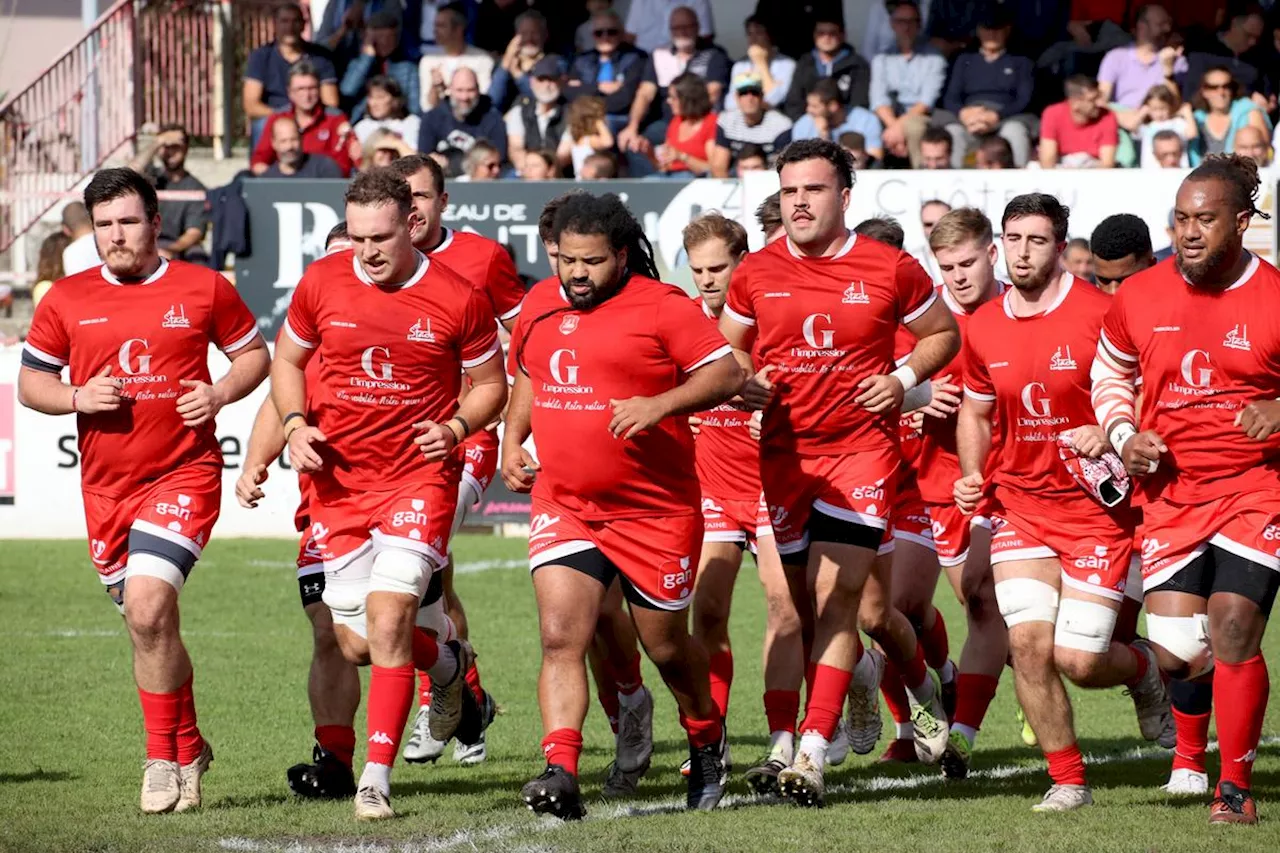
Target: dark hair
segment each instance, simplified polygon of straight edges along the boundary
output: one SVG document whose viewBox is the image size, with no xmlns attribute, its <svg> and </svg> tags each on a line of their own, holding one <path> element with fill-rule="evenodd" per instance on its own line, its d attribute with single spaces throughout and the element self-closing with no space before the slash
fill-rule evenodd
<svg viewBox="0 0 1280 853">
<path fill-rule="evenodd" d="M 388 167 L 370 169 L 357 175 L 351 182 L 346 191 L 344 201 L 347 205 L 370 206 L 395 205 L 403 215 L 407 215 L 413 208 L 412 197 L 409 187 L 404 178 Z"/>
<path fill-rule="evenodd" d="M 537 9 L 530 8 L 517 15 L 513 23 L 516 28 L 523 21 L 532 21 L 540 25 L 545 33 L 548 31 L 548 22 L 546 16 Z"/>
<path fill-rule="evenodd" d="M 848 152 L 837 144 L 828 140 L 816 138 L 796 141 L 789 144 L 778 154 L 776 161 L 776 171 L 780 174 L 785 165 L 813 159 L 825 160 L 834 168 L 837 174 L 838 188 L 843 189 L 851 188 L 854 183 L 854 173 L 852 157 Z"/>
<path fill-rule="evenodd" d="M 891 13 L 904 6 L 908 6 L 920 13 L 920 4 L 915 0 L 890 0 L 886 4 L 887 10 Z"/>
<path fill-rule="evenodd" d="M 158 202 L 155 188 L 146 177 L 126 167 L 100 169 L 94 176 L 84 191 L 84 203 L 92 221 L 94 208 L 99 204 L 135 194 L 142 200 L 145 214 L 148 221 L 154 220 L 158 213 Z"/>
<path fill-rule="evenodd" d="M 1064 93 L 1067 98 L 1077 97 L 1089 91 L 1093 91 L 1098 89 L 1098 82 L 1093 78 L 1083 74 L 1076 74 L 1067 77 L 1064 83 Z"/>
<path fill-rule="evenodd" d="M 1247 212 L 1250 217 L 1259 216 L 1265 219 L 1271 218 L 1268 214 L 1258 209 L 1257 201 L 1261 183 L 1257 163 L 1251 158 L 1236 154 L 1216 154 L 1206 156 L 1202 162 L 1188 175 L 1185 181 L 1206 181 L 1215 180 L 1226 184 L 1230 191 L 1230 201 L 1237 212 Z"/>
<path fill-rule="evenodd" d="M 758 157 L 764 160 L 767 165 L 768 157 L 763 147 L 754 143 L 745 143 L 736 154 L 736 161 L 740 161 L 747 158 Z"/>
<path fill-rule="evenodd" d="M 398 31 L 401 29 L 401 17 L 395 12 L 386 9 L 382 9 L 370 15 L 365 24 L 365 29 L 394 29 Z"/>
<path fill-rule="evenodd" d="M 440 8 L 437 13 L 438 18 L 442 13 L 454 19 L 455 25 L 465 27 L 468 22 L 466 12 L 456 4 L 451 3 Z"/>
<path fill-rule="evenodd" d="M 669 85 L 670 90 L 674 93 L 679 104 L 682 117 L 688 119 L 702 119 L 712 111 L 712 103 L 706 83 L 702 78 L 691 72 L 686 71 L 677 76 Z"/>
<path fill-rule="evenodd" d="M 36 275 L 36 281 L 55 281 L 64 277 L 65 273 L 62 260 L 63 250 L 71 243 L 71 238 L 59 229 L 50 234 L 42 241 L 39 251 Z"/>
<path fill-rule="evenodd" d="M 334 225 L 326 236 L 325 243 L 326 249 L 333 241 L 348 239 L 349 236 L 345 219 Z"/>
<path fill-rule="evenodd" d="M 1010 220 L 1033 216 L 1040 216 L 1049 219 L 1052 224 L 1055 241 L 1061 243 L 1067 239 L 1069 208 L 1061 204 L 1055 196 L 1044 193 L 1028 193 L 1014 197 L 1006 206 L 1001 219 L 1001 226 L 1003 230 Z"/>
<path fill-rule="evenodd" d="M 864 134 L 854 131 L 847 131 L 838 137 L 838 143 L 842 148 L 861 150 L 865 151 L 866 147 L 866 138 Z"/>
<path fill-rule="evenodd" d="M 1066 247 L 1067 250 L 1072 249 L 1082 249 L 1089 253 L 1090 249 L 1090 244 L 1087 239 L 1077 237 L 1069 240 Z"/>
<path fill-rule="evenodd" d="M 886 216 L 876 216 L 864 220 L 854 227 L 854 231 L 859 234 L 889 245 L 897 249 L 902 250 L 905 240 L 905 234 L 903 229 L 896 219 Z"/>
<path fill-rule="evenodd" d="M 780 191 L 775 191 L 766 198 L 757 208 L 755 212 L 756 219 L 766 236 L 784 224 L 780 206 Z"/>
<path fill-rule="evenodd" d="M 1222 73 L 1229 76 L 1229 92 L 1233 102 L 1241 96 L 1241 89 L 1240 84 L 1233 72 L 1227 66 L 1219 64 L 1207 68 L 1201 76 L 1199 84 L 1192 98 L 1192 104 L 1195 109 L 1208 112 L 1209 107 L 1207 101 L 1204 97 L 1203 90 L 1205 79 L 1211 73 Z"/>
<path fill-rule="evenodd" d="M 85 204 L 78 201 L 71 201 L 63 207 L 61 214 L 61 222 L 64 227 L 71 230 L 81 227 L 92 227 L 92 219 Z"/>
<path fill-rule="evenodd" d="M 1005 169 L 1011 169 L 1015 166 L 1011 144 L 1006 139 L 996 134 L 989 134 L 983 138 L 979 144 L 979 148 L 988 158 L 997 162 Z"/>
<path fill-rule="evenodd" d="M 845 97 L 835 80 L 831 78 L 822 78 L 817 81 L 809 91 L 807 95 L 817 95 L 823 104 L 833 101 L 841 103 L 842 105 L 846 103 Z"/>
<path fill-rule="evenodd" d="M 1173 139 L 1172 140 L 1178 142 L 1180 150 L 1185 149 L 1184 140 L 1176 131 L 1166 128 L 1155 133 L 1152 137 L 1152 143 Z"/>
<path fill-rule="evenodd" d="M 379 89 L 385 92 L 393 101 L 391 117 L 401 119 L 406 118 L 409 113 L 404 92 L 398 81 L 388 75 L 380 74 L 370 78 L 366 85 L 366 96 L 374 89 Z"/>
<path fill-rule="evenodd" d="M 1089 243 L 1092 254 L 1101 260 L 1114 261 L 1130 256 L 1141 259 L 1152 254 L 1153 249 L 1148 226 L 1140 217 L 1127 213 L 1122 213 L 1108 216 L 1097 225 L 1091 235 Z"/>
<path fill-rule="evenodd" d="M 173 132 L 179 132 L 182 136 L 184 145 L 189 145 L 189 134 L 185 125 L 179 122 L 170 122 L 162 125 L 158 128 L 158 135 Z"/>
<path fill-rule="evenodd" d="M 556 153 L 548 149 L 528 149 L 525 155 L 532 155 L 536 156 L 544 162 L 548 168 L 555 169 L 556 165 Z"/>
<path fill-rule="evenodd" d="M 953 144 L 953 140 L 950 134 L 944 128 L 932 126 L 927 128 L 921 138 L 921 143 L 942 143 L 946 144 L 948 151 L 951 151 Z"/>
<path fill-rule="evenodd" d="M 568 200 L 576 195 L 585 194 L 585 190 L 575 189 L 551 199 L 545 204 L 538 220 L 538 233 L 540 241 L 544 243 L 554 242 L 554 221 L 559 210 Z"/>
<path fill-rule="evenodd" d="M 814 28 L 823 24 L 833 24 L 839 27 L 843 33 L 845 27 L 842 16 L 838 11 L 834 13 L 824 10 L 816 13 L 814 17 Z"/>
<path fill-rule="evenodd" d="M 400 157 L 386 167 L 392 173 L 405 180 L 421 171 L 426 170 L 430 172 L 437 193 L 444 193 L 445 177 L 442 169 L 438 163 L 428 155 L 420 153 L 415 153 Z"/>
<path fill-rule="evenodd" d="M 652 247 L 639 222 L 616 194 L 610 193 L 598 196 L 586 192 L 569 196 L 557 211 L 552 229 L 553 238 L 558 244 L 565 232 L 582 235 L 605 235 L 615 252 L 626 248 L 628 255 L 627 267 L 633 272 L 656 280 L 659 276 L 654 260 Z"/>
<path fill-rule="evenodd" d="M 286 3 L 281 3 L 273 10 L 272 15 L 273 18 L 284 10 L 291 10 L 297 13 L 305 22 L 305 15 L 302 9 L 301 4 L 293 2 L 284 2 Z"/>
</svg>

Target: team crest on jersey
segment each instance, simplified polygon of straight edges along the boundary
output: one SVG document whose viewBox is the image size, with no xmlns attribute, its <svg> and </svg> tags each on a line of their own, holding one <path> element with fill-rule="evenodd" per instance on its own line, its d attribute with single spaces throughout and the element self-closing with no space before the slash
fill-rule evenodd
<svg viewBox="0 0 1280 853">
<path fill-rule="evenodd" d="M 436 337 L 431 328 L 431 319 L 427 318 L 424 325 L 424 320 L 420 317 L 410 328 L 406 339 L 411 342 L 423 342 L 432 343 L 436 342 Z"/>
<path fill-rule="evenodd" d="M 1049 367 L 1050 371 L 1064 371 L 1077 369 L 1077 363 L 1072 356 L 1069 345 L 1059 347 L 1051 357 Z"/>
<path fill-rule="evenodd" d="M 865 285 L 863 281 L 850 282 L 842 297 L 842 304 L 856 305 L 861 304 L 869 304 L 870 300 L 865 290 Z"/>
<path fill-rule="evenodd" d="M 164 316 L 162 322 L 162 327 L 174 329 L 181 328 L 190 328 L 190 322 L 185 313 L 185 308 L 183 304 L 178 304 L 175 311 L 174 306 L 171 306 Z"/>
<path fill-rule="evenodd" d="M 560 333 L 564 335 L 568 335 L 572 333 L 578 328 L 579 320 L 579 315 L 575 314 L 566 314 L 562 319 L 559 328 Z"/>
<path fill-rule="evenodd" d="M 1247 324 L 1237 324 L 1234 328 L 1227 333 L 1222 344 L 1224 348 L 1245 352 L 1252 352 L 1251 344 L 1247 334 Z"/>
</svg>

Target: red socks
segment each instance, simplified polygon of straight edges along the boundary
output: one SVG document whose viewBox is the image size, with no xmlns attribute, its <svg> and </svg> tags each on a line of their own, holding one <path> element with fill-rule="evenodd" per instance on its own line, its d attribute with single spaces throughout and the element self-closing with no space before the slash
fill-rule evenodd
<svg viewBox="0 0 1280 853">
<path fill-rule="evenodd" d="M 902 678 L 902 674 L 898 666 L 886 657 L 880 687 L 882 696 L 893 720 L 897 723 L 905 723 L 911 720 L 911 714 L 908 696 Z"/>
<path fill-rule="evenodd" d="M 479 705 L 483 705 L 483 691 L 478 670 L 473 662 L 471 666 L 465 674 L 466 681 L 476 700 Z"/>
<path fill-rule="evenodd" d="M 726 717 L 733 674 L 733 657 L 731 651 L 713 653 L 709 658 L 710 678 L 710 692 L 722 718 Z"/>
<path fill-rule="evenodd" d="M 985 675 L 960 673 L 957 678 L 957 699 L 954 723 L 967 726 L 975 730 L 979 730 L 988 708 L 996 693 L 998 684 L 998 678 Z"/>
<path fill-rule="evenodd" d="M 176 732 L 177 761 L 181 766 L 193 763 L 199 756 L 204 746 L 204 740 L 199 730 L 193 692 L 193 672 L 178 691 L 180 699 L 180 717 Z"/>
<path fill-rule="evenodd" d="M 721 738 L 723 733 L 721 721 L 718 717 L 713 719 L 693 719 L 680 712 L 680 722 L 687 734 L 690 745 L 696 748 L 707 746 L 717 743 Z"/>
<path fill-rule="evenodd" d="M 1174 708 L 1172 712 L 1175 720 L 1176 736 L 1176 744 L 1172 766 L 1173 770 L 1188 769 L 1202 773 L 1206 772 L 1206 755 L 1211 716 L 1209 712 L 1201 714 L 1187 714 Z"/>
<path fill-rule="evenodd" d="M 1136 674 L 1130 679 L 1125 681 L 1124 684 L 1131 687 L 1140 683 L 1147 673 L 1150 665 L 1148 657 L 1133 646 L 1129 644 L 1128 648 L 1132 654 L 1136 662 Z"/>
<path fill-rule="evenodd" d="M 901 667 L 902 683 L 909 690 L 913 690 L 926 681 L 928 675 L 922 643 L 917 642 L 917 646 L 914 656 Z"/>
<path fill-rule="evenodd" d="M 622 669 L 609 667 L 616 683 L 616 691 L 626 695 L 630 695 L 643 687 L 643 680 L 641 672 L 641 659 L 638 650 Z"/>
<path fill-rule="evenodd" d="M 425 707 L 430 706 L 432 681 L 428 672 L 421 670 L 417 670 L 417 676 L 419 687 L 419 704 Z"/>
<path fill-rule="evenodd" d="M 177 731 L 182 719 L 182 698 L 180 690 L 170 693 L 151 693 L 138 688 L 139 695 L 146 733 L 146 758 L 178 761 Z"/>
<path fill-rule="evenodd" d="M 348 767 L 352 766 L 355 744 L 355 735 L 354 728 L 350 726 L 324 725 L 317 725 L 314 731 L 317 744 L 323 749 L 332 754 L 339 760 Z"/>
<path fill-rule="evenodd" d="M 579 731 L 567 728 L 563 728 L 552 731 L 545 736 L 542 742 L 542 747 L 547 763 L 561 766 L 568 773 L 576 777 L 578 773 L 578 765 L 583 745 L 582 736 Z"/>
<path fill-rule="evenodd" d="M 427 671 L 431 669 L 437 661 L 439 656 L 439 645 L 435 638 L 421 629 L 415 627 L 412 634 L 412 649 L 413 665 L 426 679 L 429 693 L 430 680 Z"/>
<path fill-rule="evenodd" d="M 393 765 L 413 700 L 415 685 L 414 664 L 406 664 L 399 667 L 387 667 L 371 666 L 371 673 L 367 704 L 367 728 L 368 734 L 367 761 L 388 766 Z M 415 633 L 415 654 L 418 649 L 418 639 Z"/>
<path fill-rule="evenodd" d="M 617 735 L 619 724 L 620 706 L 618 685 L 613 676 L 613 671 L 608 662 L 605 661 L 602 668 L 601 678 L 597 683 L 597 698 L 608 720 L 613 733 Z"/>
<path fill-rule="evenodd" d="M 1239 663 L 1216 662 L 1213 680 L 1213 702 L 1221 763 L 1220 782 L 1231 782 L 1243 789 L 1250 789 L 1252 772 L 1269 694 L 1269 683 L 1266 665 L 1262 655 L 1258 654 L 1249 660 Z"/>
<path fill-rule="evenodd" d="M 1084 760 L 1077 744 L 1074 743 L 1060 751 L 1044 754 L 1048 764 L 1048 772 L 1055 785 L 1086 785 Z"/>
<path fill-rule="evenodd" d="M 805 717 L 801 727 L 801 733 L 817 733 L 829 741 L 833 736 L 843 710 L 846 695 L 852 680 L 851 672 L 818 663 L 814 667 L 814 674 Z"/>
<path fill-rule="evenodd" d="M 770 733 L 781 731 L 795 733 L 800 703 L 800 696 L 799 691 L 769 690 L 763 694 L 763 702 Z"/>
<path fill-rule="evenodd" d="M 935 619 L 932 627 L 921 631 L 918 637 L 919 643 L 923 649 L 923 653 L 925 661 L 929 667 L 935 670 L 941 670 L 949 658 L 949 641 L 945 622 L 941 611 L 935 609 Z"/>
</svg>

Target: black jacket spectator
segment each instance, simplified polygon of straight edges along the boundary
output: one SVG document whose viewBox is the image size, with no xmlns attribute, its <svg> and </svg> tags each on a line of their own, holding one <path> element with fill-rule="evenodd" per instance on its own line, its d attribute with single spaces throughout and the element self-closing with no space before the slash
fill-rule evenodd
<svg viewBox="0 0 1280 853">
<path fill-rule="evenodd" d="M 529 97 L 523 97 L 512 107 L 519 119 L 524 150 L 529 151 L 541 149 L 555 151 L 567 126 L 567 114 L 566 105 L 563 99 L 554 105 L 554 111 L 545 115 L 544 121 L 539 120 L 536 100 Z M 508 138 L 511 129 L 508 123 Z M 545 123 L 545 132 L 542 128 Z"/>
<path fill-rule="evenodd" d="M 627 117 L 644 72 L 648 54 L 625 43 L 621 45 L 613 56 L 614 79 L 622 81 L 621 87 L 612 94 L 604 95 L 597 90 L 596 85 L 600 71 L 601 55 L 598 51 L 592 50 L 575 57 L 569 72 L 569 84 L 565 96 L 570 100 L 579 95 L 585 94 L 600 95 L 605 98 L 606 112 L 612 116 Z"/>
<path fill-rule="evenodd" d="M 839 53 L 831 65 L 831 74 L 826 74 L 819 68 L 813 47 L 798 57 L 794 76 L 782 111 L 794 121 L 805 113 L 807 96 L 816 82 L 824 77 L 830 77 L 835 80 L 847 106 L 869 107 L 870 65 L 850 44 L 844 42 Z"/>
<path fill-rule="evenodd" d="M 1026 112 L 1033 94 L 1033 64 L 1028 58 L 1005 53 L 990 63 L 979 52 L 961 54 L 956 60 L 942 100 L 942 108 L 957 115 L 965 106 L 980 105 L 990 107 L 1003 119 Z"/>
<path fill-rule="evenodd" d="M 487 95 L 481 95 L 470 113 L 460 120 L 454 116 L 450 102 L 447 98 L 423 117 L 417 148 L 421 152 L 443 151 L 452 148 L 465 153 L 480 139 L 485 139 L 497 148 L 503 161 L 507 160 L 507 141 L 505 123 Z"/>
<path fill-rule="evenodd" d="M 814 26 L 818 20 L 843 22 L 843 3 L 838 0 L 768 0 L 758 0 L 755 13 L 768 30 L 774 44 L 783 55 L 798 58 L 811 49 Z"/>
</svg>

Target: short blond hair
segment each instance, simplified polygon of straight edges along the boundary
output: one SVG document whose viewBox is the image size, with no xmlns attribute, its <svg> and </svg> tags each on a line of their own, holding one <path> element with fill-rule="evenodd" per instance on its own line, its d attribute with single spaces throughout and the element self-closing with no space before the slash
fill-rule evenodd
<svg viewBox="0 0 1280 853">
<path fill-rule="evenodd" d="M 971 207 L 964 207 L 950 211 L 939 219 L 935 225 L 929 240 L 930 248 L 935 254 L 938 250 L 952 248 L 970 242 L 976 242 L 980 247 L 993 243 L 993 227 L 991 221 L 978 209 Z"/>
<path fill-rule="evenodd" d="M 718 212 L 711 212 L 702 215 L 691 221 L 684 228 L 682 234 L 685 252 L 711 239 L 718 238 L 724 242 L 731 255 L 737 256 L 748 250 L 748 239 L 744 227 L 737 222 L 724 216 Z"/>
</svg>

